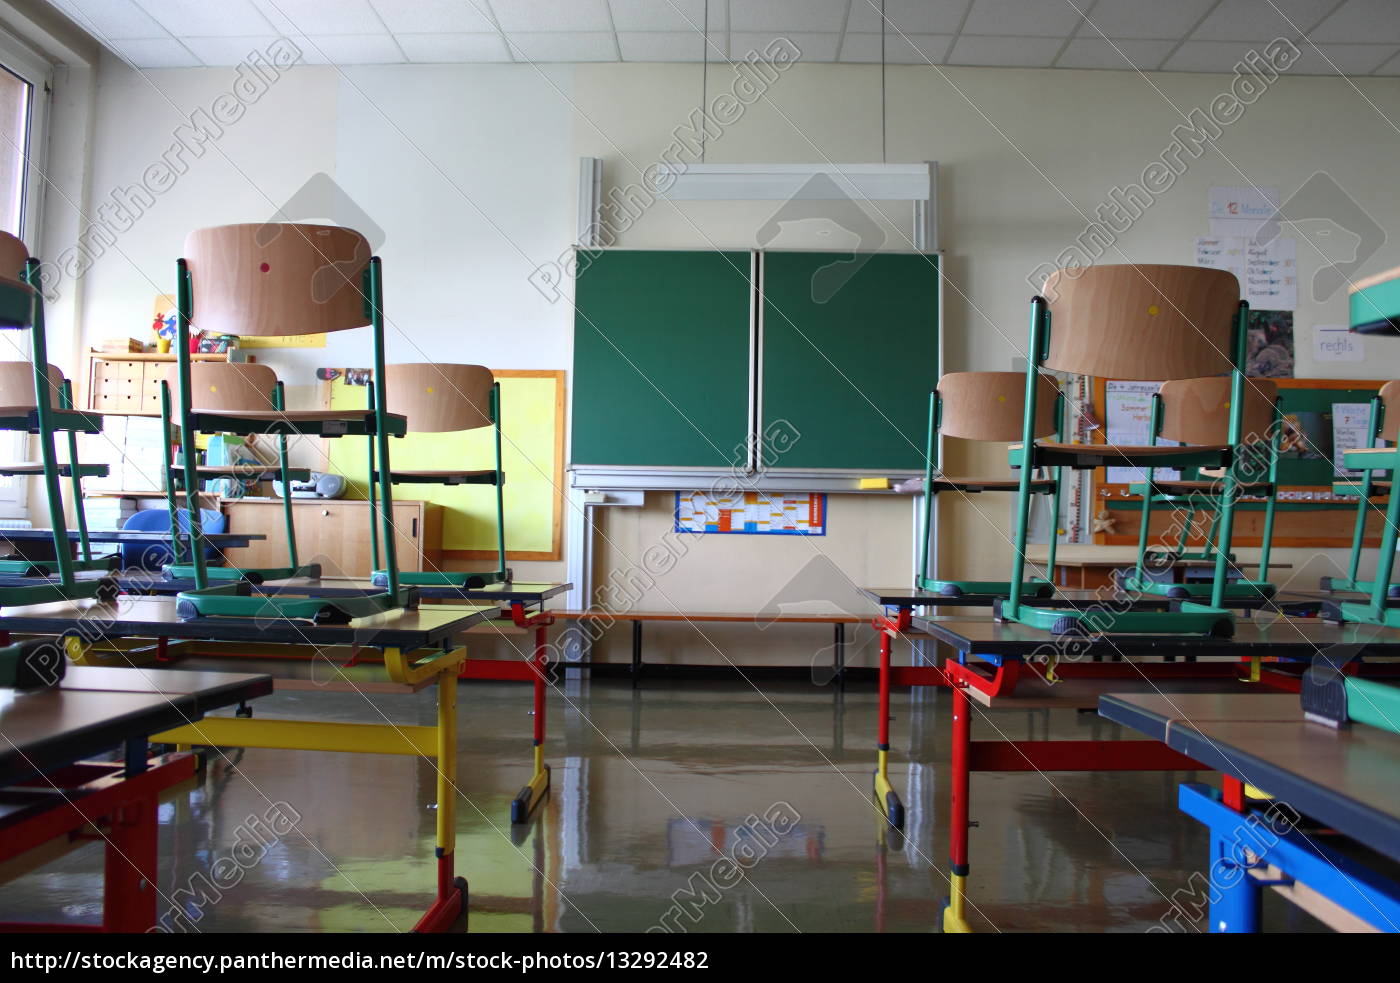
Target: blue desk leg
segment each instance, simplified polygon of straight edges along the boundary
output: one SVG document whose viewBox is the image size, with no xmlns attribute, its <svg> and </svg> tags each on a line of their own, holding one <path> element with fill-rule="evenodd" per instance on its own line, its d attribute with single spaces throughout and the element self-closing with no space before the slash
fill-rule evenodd
<svg viewBox="0 0 1400 983">
<path fill-rule="evenodd" d="M 1215 828 L 1211 830 L 1210 904 L 1208 930 L 1212 933 L 1256 933 L 1260 931 L 1260 917 L 1263 887 L 1236 858 L 1239 847 L 1238 826 L 1225 830 Z"/>
</svg>

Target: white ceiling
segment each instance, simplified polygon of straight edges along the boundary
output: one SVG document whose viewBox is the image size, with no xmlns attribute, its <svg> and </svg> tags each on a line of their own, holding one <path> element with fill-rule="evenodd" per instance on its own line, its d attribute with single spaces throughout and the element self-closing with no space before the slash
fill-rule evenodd
<svg viewBox="0 0 1400 983">
<path fill-rule="evenodd" d="M 796 44 L 806 62 L 878 63 L 881 59 L 880 0 L 708 0 L 708 42 L 704 33 L 707 0 L 50 0 L 114 52 L 141 68 L 235 65 L 280 34 L 292 38 L 312 64 L 539 62 L 684 62 L 742 57 L 781 35 Z M 1395 0 L 885 0 L 885 60 L 892 64 L 925 64 L 1156 70 L 1231 73 L 1243 54 L 1281 35 L 1298 42 L 1304 56 L 1289 74 L 1400 75 L 1400 4 Z"/>
</svg>

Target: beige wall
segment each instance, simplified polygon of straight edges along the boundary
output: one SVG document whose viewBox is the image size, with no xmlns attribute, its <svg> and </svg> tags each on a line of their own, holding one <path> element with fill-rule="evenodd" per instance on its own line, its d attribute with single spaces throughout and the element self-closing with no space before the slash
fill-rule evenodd
<svg viewBox="0 0 1400 983">
<path fill-rule="evenodd" d="M 574 236 L 577 157 L 603 157 L 607 188 L 629 183 L 659 155 L 699 101 L 699 65 L 593 65 L 589 66 L 479 66 L 292 69 L 82 278 L 78 321 L 86 341 L 144 327 L 156 289 L 170 289 L 172 262 L 185 231 L 196 225 L 265 219 L 313 173 L 329 172 L 383 229 L 393 357 L 471 358 L 502 367 L 568 367 L 572 356 L 568 302 L 549 303 L 527 282 L 532 269 L 565 253 Z M 1231 83 L 1225 76 L 898 67 L 888 69 L 888 159 L 940 161 L 942 241 L 946 254 L 945 341 L 948 369 L 1007 369 L 1024 348 L 1029 273 L 1061 255 L 1114 186 L 1132 182 L 1169 147 L 1183 114 L 1206 106 Z M 1386 229 L 1400 228 L 1400 205 L 1391 168 L 1400 137 L 1388 120 L 1400 115 L 1400 79 L 1283 78 L 1273 85 L 1203 153 L 1117 242 L 1103 261 L 1193 262 L 1192 238 L 1207 232 L 1206 195 L 1211 185 L 1254 183 L 1292 192 L 1317 170 L 1326 171 Z M 774 597 L 805 563 L 823 554 L 855 583 L 904 583 L 911 568 L 911 506 L 903 500 L 841 496 L 830 502 L 830 535 L 818 540 L 705 537 L 636 606 L 750 610 Z M 797 65 L 707 149 L 708 162 L 871 161 L 880 157 L 879 70 L 870 66 Z M 89 173 L 92 200 L 135 179 L 165 146 L 180 113 L 205 105 L 231 83 L 233 69 L 134 71 L 111 59 L 102 61 Z M 616 240 L 625 247 L 752 246 L 772 203 L 658 203 Z M 1298 375 L 1392 378 L 1400 374 L 1400 345 L 1370 339 L 1366 363 L 1316 365 L 1309 354 L 1312 325 L 1346 323 L 1344 296 L 1314 303 L 1307 288 L 1323 257 L 1348 249 L 1347 234 L 1315 221 L 1299 243 Z M 946 507 L 943 521 L 945 570 L 969 577 L 1000 577 L 1007 565 L 1006 500 L 985 496 Z M 633 563 L 670 528 L 670 495 L 653 494 L 641 510 L 610 510 L 602 520 L 598 580 Z M 313 365 L 364 364 L 364 339 L 336 339 L 329 349 L 274 357 L 284 376 L 304 379 Z M 840 247 L 841 231 L 813 222 L 787 229 L 776 245 Z M 949 469 L 1005 467 L 999 451 L 949 449 Z M 903 208 L 882 211 L 887 248 L 908 248 L 909 222 Z M 1400 243 L 1392 237 L 1362 269 L 1363 274 L 1400 264 Z M 1284 550 L 1310 585 L 1328 558 Z M 563 564 L 519 564 L 527 575 L 559 578 Z M 723 70 L 710 68 L 710 95 L 729 85 Z M 753 637 L 736 636 L 735 645 L 753 651 Z M 871 358 L 899 358 L 872 347 Z"/>
</svg>

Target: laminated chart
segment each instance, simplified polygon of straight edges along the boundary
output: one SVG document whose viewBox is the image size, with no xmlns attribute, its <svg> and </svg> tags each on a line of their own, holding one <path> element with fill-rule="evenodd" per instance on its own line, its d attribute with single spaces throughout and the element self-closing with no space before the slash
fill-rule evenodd
<svg viewBox="0 0 1400 983">
<path fill-rule="evenodd" d="M 748 492 L 729 495 L 696 491 L 676 493 L 675 531 L 683 533 L 718 533 L 764 535 L 825 535 L 825 494 L 773 494 L 758 492 Z"/>
</svg>

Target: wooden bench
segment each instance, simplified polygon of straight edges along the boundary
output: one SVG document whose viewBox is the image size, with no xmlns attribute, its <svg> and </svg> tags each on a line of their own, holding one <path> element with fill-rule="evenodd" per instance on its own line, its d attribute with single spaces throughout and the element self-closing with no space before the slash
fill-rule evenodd
<svg viewBox="0 0 1400 983">
<path fill-rule="evenodd" d="M 867 617 L 845 614 L 699 612 L 669 611 L 628 611 L 616 613 L 601 609 L 567 610 L 554 611 L 556 618 L 578 621 L 630 622 L 632 627 L 631 676 L 633 687 L 638 685 L 644 666 L 642 655 L 642 627 L 645 622 L 722 623 L 750 623 L 766 627 L 772 624 L 820 624 L 833 626 L 834 640 L 833 674 L 838 686 L 844 686 L 846 626 L 869 621 Z"/>
</svg>

